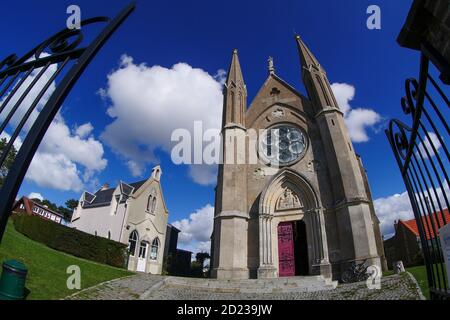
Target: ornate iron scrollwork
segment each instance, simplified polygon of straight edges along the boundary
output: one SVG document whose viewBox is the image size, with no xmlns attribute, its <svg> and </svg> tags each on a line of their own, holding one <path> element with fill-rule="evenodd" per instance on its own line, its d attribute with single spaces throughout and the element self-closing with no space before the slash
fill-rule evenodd
<svg viewBox="0 0 450 320">
<path fill-rule="evenodd" d="M 97 53 L 118 27 L 122 24 L 135 8 L 135 4 L 131 3 L 113 19 L 105 17 L 97 17 L 85 20 L 81 24 L 81 29 L 64 29 L 45 40 L 20 58 L 13 54 L 0 61 L 0 120 L 0 135 L 8 127 L 14 129 L 6 146 L 0 154 L 0 163 L 2 167 L 15 141 L 19 136 L 26 122 L 46 92 L 50 85 L 54 84 L 55 89 L 39 111 L 37 117 L 33 122 L 30 129 L 21 136 L 23 141 L 2 185 L 0 191 L 0 241 L 2 236 L 17 193 L 35 153 L 42 139 L 64 100 L 78 79 Z M 82 46 L 85 37 L 83 33 L 88 25 L 98 24 L 99 23 L 106 23 L 105 27 L 86 46 Z M 43 74 L 49 71 L 50 66 L 57 68 L 48 79 L 43 79 Z M 30 96 L 31 90 L 41 81 L 38 90 Z M 20 118 L 17 124 L 9 122 L 13 117 Z M 26 105 L 21 104 L 28 100 L 34 100 Z M 55 79 L 60 76 L 61 80 L 56 83 Z M 71 68 L 65 68 L 71 63 Z M 68 69 L 64 75 L 64 69 Z M 18 114 L 20 108 L 22 113 Z"/>
<path fill-rule="evenodd" d="M 411 117 L 411 127 L 398 119 L 390 120 L 386 133 L 406 186 L 419 232 L 424 259 L 427 269 L 427 274 L 432 299 L 450 299 L 449 289 L 447 285 L 446 275 L 438 233 L 439 228 L 450 222 L 444 209 L 449 208 L 449 188 L 450 184 L 448 172 L 450 158 L 446 142 L 450 137 L 450 132 L 447 121 L 450 108 L 449 101 L 443 91 L 429 73 L 429 59 L 422 51 L 421 60 L 421 66 L 419 80 L 412 78 L 405 80 L 405 95 L 401 100 L 401 107 L 404 114 Z M 434 99 L 439 98 L 444 102 L 444 108 L 439 108 Z M 434 90 L 433 95 L 427 91 L 427 86 Z"/>
</svg>

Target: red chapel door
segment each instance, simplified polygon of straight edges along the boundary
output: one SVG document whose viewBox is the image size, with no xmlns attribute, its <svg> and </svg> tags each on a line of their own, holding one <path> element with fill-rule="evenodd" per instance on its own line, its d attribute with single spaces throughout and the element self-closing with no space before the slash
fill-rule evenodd
<svg viewBox="0 0 450 320">
<path fill-rule="evenodd" d="M 291 276 L 295 276 L 295 268 L 294 245 L 294 239 L 293 232 L 294 234 L 293 226 L 294 226 L 293 222 L 283 222 L 278 225 L 278 245 L 279 267 L 279 277 Z"/>
</svg>

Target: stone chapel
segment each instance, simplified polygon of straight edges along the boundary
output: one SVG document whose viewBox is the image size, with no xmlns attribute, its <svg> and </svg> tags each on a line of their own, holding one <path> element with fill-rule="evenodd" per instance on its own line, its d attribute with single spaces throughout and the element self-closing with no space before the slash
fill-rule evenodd
<svg viewBox="0 0 450 320">
<path fill-rule="evenodd" d="M 234 50 L 224 90 L 222 130 L 222 155 L 224 159 L 230 154 L 237 155 L 235 144 L 229 144 L 228 137 L 241 138 L 245 143 L 246 152 L 252 151 L 247 139 L 251 128 L 261 133 L 257 141 L 257 163 L 220 163 L 216 191 L 214 225 L 211 240 L 211 277 L 223 279 L 270 278 L 287 276 L 318 275 L 335 279 L 355 261 L 381 267 L 384 263 L 384 255 L 378 219 L 375 214 L 366 173 L 360 158 L 355 152 L 341 111 L 333 94 L 325 71 L 300 37 L 295 37 L 300 57 L 302 80 L 307 92 L 307 98 L 278 76 L 270 58 L 268 77 L 248 108 L 246 87 L 240 65 L 237 50 Z"/>
</svg>

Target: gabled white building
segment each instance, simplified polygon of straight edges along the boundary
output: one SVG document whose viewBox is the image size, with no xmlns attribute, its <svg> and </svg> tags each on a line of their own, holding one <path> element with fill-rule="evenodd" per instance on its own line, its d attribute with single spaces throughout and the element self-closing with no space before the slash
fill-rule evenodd
<svg viewBox="0 0 450 320">
<path fill-rule="evenodd" d="M 162 172 L 159 165 L 152 169 L 151 177 L 145 180 L 129 184 L 121 181 L 114 189 L 106 185 L 96 192 L 92 193 L 86 191 L 81 195 L 78 206 L 74 211 L 72 219 L 72 227 L 91 234 L 128 244 L 130 253 L 128 265 L 128 270 L 157 274 L 161 274 L 162 269 L 168 212 L 164 199 L 160 182 Z"/>
</svg>

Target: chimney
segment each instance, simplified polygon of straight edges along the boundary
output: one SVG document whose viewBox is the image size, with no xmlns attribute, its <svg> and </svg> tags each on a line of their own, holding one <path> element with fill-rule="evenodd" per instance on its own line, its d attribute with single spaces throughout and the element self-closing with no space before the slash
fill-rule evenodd
<svg viewBox="0 0 450 320">
<path fill-rule="evenodd" d="M 110 185 L 109 187 L 109 183 L 105 182 L 107 183 L 104 183 L 100 189 L 100 191 L 106 190 L 109 189 Z"/>
</svg>

